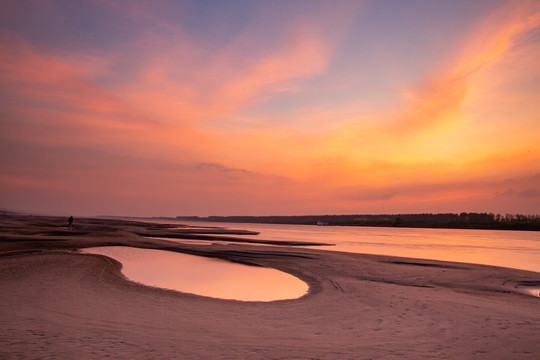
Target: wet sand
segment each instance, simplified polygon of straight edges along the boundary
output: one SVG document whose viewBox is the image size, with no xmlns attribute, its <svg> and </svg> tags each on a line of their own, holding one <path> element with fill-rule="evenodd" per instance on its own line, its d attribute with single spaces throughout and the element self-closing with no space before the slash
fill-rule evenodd
<svg viewBox="0 0 540 360">
<path fill-rule="evenodd" d="M 229 244 L 236 235 L 246 235 L 225 230 L 177 229 L 165 225 L 115 220 L 76 219 L 72 230 L 67 229 L 67 219 L 0 215 L 0 358 L 10 359 L 61 358 L 94 359 L 107 357 L 133 359 L 431 359 L 537 359 L 540 349 L 540 298 L 525 294 L 528 290 L 540 287 L 540 273 L 487 266 L 324 251 L 298 247 L 262 246 L 255 233 L 251 236 L 260 243 Z M 104 256 L 76 253 L 79 247 L 125 245 L 195 254 L 272 267 L 294 274 L 309 284 L 310 292 L 300 299 L 269 302 L 246 302 L 215 299 L 150 287 L 128 281 L 121 275 L 121 264 Z M 204 237 L 213 241 L 214 245 L 187 244 L 148 238 L 142 235 L 161 237 Z"/>
</svg>

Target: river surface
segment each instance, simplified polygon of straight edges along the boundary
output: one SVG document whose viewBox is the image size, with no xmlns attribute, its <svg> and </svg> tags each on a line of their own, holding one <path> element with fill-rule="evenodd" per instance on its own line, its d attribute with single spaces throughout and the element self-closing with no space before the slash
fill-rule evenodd
<svg viewBox="0 0 540 360">
<path fill-rule="evenodd" d="M 261 232 L 256 236 L 244 236 L 250 238 L 269 240 L 319 242 L 336 244 L 332 246 L 316 247 L 327 250 L 398 256 L 405 257 L 471 263 L 499 266 L 534 271 L 540 273 L 540 232 L 536 231 L 477 230 L 459 229 L 435 229 L 333 226 L 290 225 L 239 223 L 184 222 L 178 222 L 185 225 L 200 226 L 225 227 L 231 229 L 240 229 Z"/>
</svg>

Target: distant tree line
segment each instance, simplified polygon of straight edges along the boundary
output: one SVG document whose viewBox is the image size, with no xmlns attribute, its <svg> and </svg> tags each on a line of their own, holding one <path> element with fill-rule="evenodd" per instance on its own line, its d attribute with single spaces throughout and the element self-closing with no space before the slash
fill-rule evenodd
<svg viewBox="0 0 540 360">
<path fill-rule="evenodd" d="M 432 228 L 483 229 L 518 230 L 540 230 L 540 215 L 505 214 L 507 215 L 488 213 L 471 213 L 463 212 L 459 214 L 451 213 L 433 214 L 429 213 L 417 214 L 358 215 L 311 215 L 289 216 L 217 216 L 201 217 L 195 216 L 183 217 L 177 216 L 176 220 L 193 221 L 260 223 L 312 225 L 321 224 L 339 226 L 360 226 L 393 227 Z"/>
</svg>

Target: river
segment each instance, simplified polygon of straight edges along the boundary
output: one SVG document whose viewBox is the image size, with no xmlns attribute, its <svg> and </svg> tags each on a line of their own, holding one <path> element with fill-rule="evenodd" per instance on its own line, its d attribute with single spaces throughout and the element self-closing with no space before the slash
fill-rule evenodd
<svg viewBox="0 0 540 360">
<path fill-rule="evenodd" d="M 540 232 L 532 231 L 482 230 L 456 229 L 393 228 L 381 227 L 321 226 L 241 223 L 181 222 L 178 223 L 196 226 L 209 226 L 256 231 L 261 233 L 253 238 L 269 240 L 319 242 L 336 244 L 332 246 L 325 246 L 316 248 L 334 251 L 398 256 L 405 257 L 492 265 L 534 271 L 540 273 Z"/>
</svg>

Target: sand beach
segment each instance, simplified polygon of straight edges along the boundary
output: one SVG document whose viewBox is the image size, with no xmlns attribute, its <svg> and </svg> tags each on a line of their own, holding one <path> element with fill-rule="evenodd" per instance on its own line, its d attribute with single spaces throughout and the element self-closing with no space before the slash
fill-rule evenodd
<svg viewBox="0 0 540 360">
<path fill-rule="evenodd" d="M 3 215 L 0 220 L 0 358 L 7 359 L 209 359 L 537 359 L 540 351 L 540 298 L 526 290 L 540 285 L 540 273 L 488 266 L 348 253 L 303 248 L 293 243 L 288 246 L 262 246 L 264 241 L 253 234 L 254 243 L 244 236 L 243 243 L 229 243 L 236 233 L 225 229 L 179 229 L 168 225 L 118 220 L 76 219 L 71 230 L 64 218 Z M 104 256 L 78 253 L 79 248 L 115 245 L 165 250 L 224 259 L 278 269 L 297 276 L 309 285 L 309 292 L 299 299 L 265 302 L 249 302 L 217 299 L 146 286 L 128 280 L 121 274 L 121 263 Z M 184 244 L 150 237 L 213 240 L 213 245 Z"/>
</svg>

